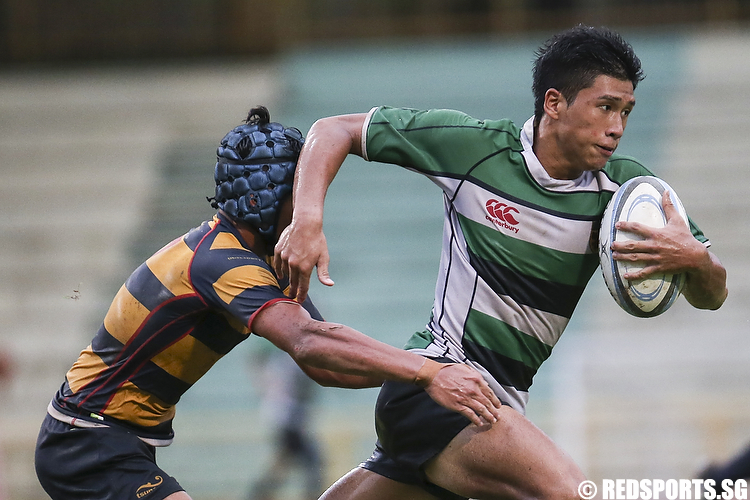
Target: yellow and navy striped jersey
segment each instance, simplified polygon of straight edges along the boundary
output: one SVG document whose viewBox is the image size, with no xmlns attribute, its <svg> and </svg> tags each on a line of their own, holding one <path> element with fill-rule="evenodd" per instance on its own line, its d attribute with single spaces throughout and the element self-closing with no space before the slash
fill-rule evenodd
<svg viewBox="0 0 750 500">
<path fill-rule="evenodd" d="M 288 280 L 279 280 L 270 265 L 250 250 L 233 224 L 220 213 L 208 221 L 162 248 L 134 271 L 117 293 L 96 335 L 68 372 L 64 382 L 52 402 L 52 410 L 74 419 L 124 426 L 150 442 L 160 445 L 169 444 L 173 436 L 172 423 L 176 404 L 182 395 L 224 355 L 249 336 L 254 315 L 264 306 L 277 300 L 288 300 Z M 309 301 L 302 305 L 317 319 L 322 318 Z"/>
</svg>

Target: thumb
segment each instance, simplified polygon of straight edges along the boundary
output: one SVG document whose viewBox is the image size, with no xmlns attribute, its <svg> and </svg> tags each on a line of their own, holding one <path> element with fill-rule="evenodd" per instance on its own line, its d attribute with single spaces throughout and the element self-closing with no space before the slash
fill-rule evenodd
<svg viewBox="0 0 750 500">
<path fill-rule="evenodd" d="M 670 191 L 666 189 L 662 195 L 662 206 L 664 210 L 667 223 L 671 222 L 672 220 L 676 220 L 684 223 L 685 222 L 681 215 L 679 211 L 673 202 Z"/>
</svg>

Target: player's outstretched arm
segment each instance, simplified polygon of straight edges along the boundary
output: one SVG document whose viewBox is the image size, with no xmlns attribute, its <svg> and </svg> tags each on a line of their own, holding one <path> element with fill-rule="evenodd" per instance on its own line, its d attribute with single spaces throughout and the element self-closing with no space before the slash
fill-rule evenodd
<svg viewBox="0 0 750 500">
<path fill-rule="evenodd" d="M 316 369 L 308 372 L 315 377 L 320 376 L 327 383 L 336 382 L 334 378 L 326 378 L 326 371 L 355 376 L 339 378 L 343 386 L 360 387 L 363 382 L 385 380 L 421 384 L 435 401 L 447 408 L 462 414 L 478 425 L 495 422 L 499 414 L 500 402 L 479 372 L 466 365 L 449 365 L 440 363 L 378 341 L 344 325 L 313 320 L 299 304 L 284 300 L 268 306 L 257 313 L 251 325 L 254 333 L 267 339 L 286 352 L 301 366 Z"/>
<path fill-rule="evenodd" d="M 331 287 L 334 283 L 328 272 L 329 258 L 326 240 L 323 231 L 323 210 L 327 190 L 348 154 L 361 155 L 361 133 L 366 114 L 355 114 L 324 118 L 315 122 L 309 132 L 297 164 L 293 192 L 294 210 L 291 223 L 282 233 L 275 247 L 274 256 L 274 267 L 278 276 L 288 276 L 290 281 L 290 296 L 301 302 L 306 298 L 313 268 L 317 267 L 318 280 L 323 284 Z"/>
<path fill-rule="evenodd" d="M 690 304 L 699 309 L 719 309 L 728 295 L 726 284 L 726 271 L 719 259 L 694 237 L 674 206 L 666 190 L 661 198 L 668 224 L 663 228 L 655 228 L 633 222 L 619 222 L 617 226 L 619 230 L 635 233 L 643 237 L 642 241 L 633 240 L 613 243 L 613 259 L 624 261 L 639 261 L 647 264 L 643 269 L 623 275 L 627 279 L 638 279 L 659 273 L 686 273 L 686 282 L 683 293 Z"/>
<path fill-rule="evenodd" d="M 384 378 L 359 375 L 353 375 L 315 367 L 297 362 L 298 364 L 308 377 L 320 385 L 326 387 L 330 387 L 349 388 L 353 389 L 379 387 L 384 382 Z"/>
</svg>

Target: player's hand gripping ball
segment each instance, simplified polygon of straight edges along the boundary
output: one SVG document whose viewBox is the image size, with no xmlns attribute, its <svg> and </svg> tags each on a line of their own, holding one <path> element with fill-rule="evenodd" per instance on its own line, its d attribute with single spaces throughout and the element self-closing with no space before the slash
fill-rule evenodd
<svg viewBox="0 0 750 500">
<path fill-rule="evenodd" d="M 644 267 L 639 263 L 612 260 L 611 242 L 643 239 L 638 235 L 616 229 L 615 224 L 619 221 L 638 222 L 652 227 L 661 228 L 666 225 L 666 215 L 660 201 L 665 190 L 669 190 L 671 201 L 687 224 L 687 215 L 681 202 L 672 188 L 663 180 L 650 176 L 639 176 L 625 182 L 614 194 L 606 208 L 602 220 L 599 235 L 599 256 L 602 273 L 608 289 L 619 306 L 631 315 L 645 318 L 657 316 L 668 310 L 680 294 L 685 281 L 684 274 L 669 274 L 653 275 L 645 279 L 627 280 L 623 278 L 623 274 Z"/>
</svg>

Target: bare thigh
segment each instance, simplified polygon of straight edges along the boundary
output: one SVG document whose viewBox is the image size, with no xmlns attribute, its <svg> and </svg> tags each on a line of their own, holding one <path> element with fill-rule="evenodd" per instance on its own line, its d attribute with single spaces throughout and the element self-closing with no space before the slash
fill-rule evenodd
<svg viewBox="0 0 750 500">
<path fill-rule="evenodd" d="M 363 468 L 355 468 L 336 482 L 318 500 L 438 500 L 417 486 L 401 483 L 390 479 Z"/>
<path fill-rule="evenodd" d="M 425 473 L 431 482 L 460 495 L 478 500 L 539 499 L 552 499 L 557 500 L 578 499 L 578 485 L 586 478 L 571 459 L 554 442 L 522 415 L 513 409 L 503 406 L 501 419 L 496 424 L 479 427 L 471 425 L 458 434 L 439 455 L 426 464 Z"/>
<path fill-rule="evenodd" d="M 184 491 L 180 491 L 172 494 L 165 498 L 165 500 L 192 500 L 190 496 Z"/>
</svg>

